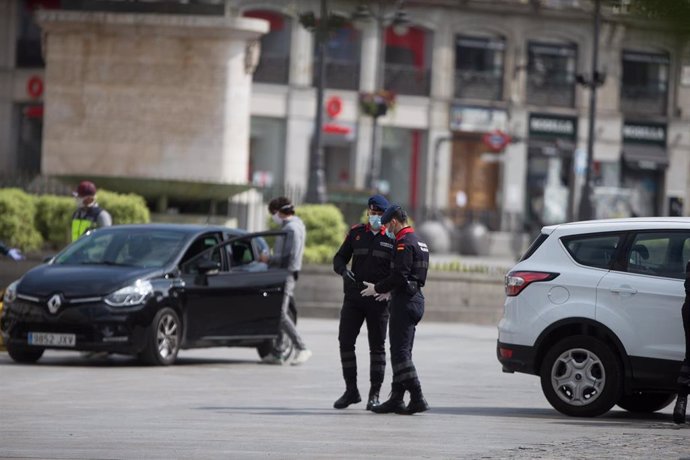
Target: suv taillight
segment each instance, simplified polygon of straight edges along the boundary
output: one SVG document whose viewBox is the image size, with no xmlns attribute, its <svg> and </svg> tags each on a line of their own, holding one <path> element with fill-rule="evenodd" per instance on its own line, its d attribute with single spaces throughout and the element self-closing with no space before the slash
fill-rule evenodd
<svg viewBox="0 0 690 460">
<path fill-rule="evenodd" d="M 508 273 L 505 277 L 505 292 L 507 296 L 516 296 L 530 284 L 534 282 L 547 281 L 552 280 L 558 276 L 559 273 L 529 271 L 516 271 Z"/>
</svg>

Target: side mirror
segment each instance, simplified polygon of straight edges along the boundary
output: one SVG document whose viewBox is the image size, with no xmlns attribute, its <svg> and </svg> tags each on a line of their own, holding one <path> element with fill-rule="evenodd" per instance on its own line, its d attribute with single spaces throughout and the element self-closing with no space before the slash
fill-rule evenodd
<svg viewBox="0 0 690 460">
<path fill-rule="evenodd" d="M 208 260 L 200 261 L 197 267 L 199 273 L 207 275 L 217 273 L 220 268 L 220 263 L 215 261 Z"/>
</svg>

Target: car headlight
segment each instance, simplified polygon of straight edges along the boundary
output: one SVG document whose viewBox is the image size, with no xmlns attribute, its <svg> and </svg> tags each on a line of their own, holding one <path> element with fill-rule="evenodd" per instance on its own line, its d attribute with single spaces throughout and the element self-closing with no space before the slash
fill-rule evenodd
<svg viewBox="0 0 690 460">
<path fill-rule="evenodd" d="M 3 300 L 4 303 L 8 303 L 12 302 L 16 299 L 17 295 L 17 287 L 19 283 L 19 280 L 15 280 L 17 281 L 12 282 L 6 289 L 4 293 Z"/>
<path fill-rule="evenodd" d="M 152 284 L 148 281 L 142 280 L 138 280 L 133 284 L 122 288 L 105 297 L 105 301 L 108 305 L 118 307 L 135 306 L 143 303 L 154 292 Z"/>
</svg>

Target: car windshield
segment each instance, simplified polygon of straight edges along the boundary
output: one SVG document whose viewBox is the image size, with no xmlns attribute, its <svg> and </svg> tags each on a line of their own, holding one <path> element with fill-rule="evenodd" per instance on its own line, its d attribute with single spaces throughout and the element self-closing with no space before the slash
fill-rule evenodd
<svg viewBox="0 0 690 460">
<path fill-rule="evenodd" d="M 63 265 L 114 265 L 147 268 L 160 268 L 171 262 L 179 252 L 187 239 L 187 235 L 183 232 L 171 230 L 155 230 L 141 229 L 127 232 L 121 231 L 96 231 L 84 236 L 57 255 L 53 263 Z"/>
</svg>

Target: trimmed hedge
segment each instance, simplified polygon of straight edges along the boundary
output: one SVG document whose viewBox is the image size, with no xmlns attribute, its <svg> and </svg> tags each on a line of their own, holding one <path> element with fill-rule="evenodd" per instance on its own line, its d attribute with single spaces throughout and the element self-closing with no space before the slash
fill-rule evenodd
<svg viewBox="0 0 690 460">
<path fill-rule="evenodd" d="M 0 239 L 6 244 L 12 247 L 17 247 L 24 251 L 30 251 L 40 249 L 43 243 L 43 238 L 40 233 L 36 228 L 35 221 L 36 209 L 35 200 L 33 196 L 26 193 L 19 189 L 10 188 L 8 189 L 0 189 Z"/>
<path fill-rule="evenodd" d="M 302 219 L 305 225 L 307 233 L 303 261 L 309 264 L 330 264 L 336 252 L 340 246 L 347 229 L 342 212 L 335 206 L 330 204 L 322 205 L 304 205 L 296 207 L 296 215 Z M 269 219 L 269 228 L 276 228 L 275 224 Z"/>
<path fill-rule="evenodd" d="M 48 195 L 34 196 L 17 189 L 0 189 L 0 239 L 9 245 L 18 247 L 24 251 L 33 251 L 41 248 L 44 242 L 54 248 L 60 248 L 69 242 L 70 235 L 69 231 L 71 218 L 76 208 L 74 199 L 70 197 Z M 118 194 L 106 191 L 98 191 L 97 202 L 112 215 L 113 224 L 145 223 L 150 221 L 149 211 L 143 198 L 132 194 Z"/>
</svg>

